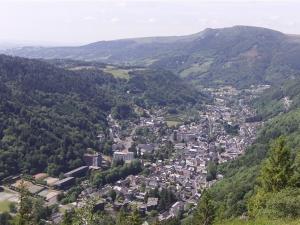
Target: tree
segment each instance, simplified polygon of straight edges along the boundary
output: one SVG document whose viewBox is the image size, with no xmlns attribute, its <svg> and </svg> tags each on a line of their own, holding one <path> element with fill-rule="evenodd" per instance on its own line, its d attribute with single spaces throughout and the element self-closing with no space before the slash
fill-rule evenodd
<svg viewBox="0 0 300 225">
<path fill-rule="evenodd" d="M 202 195 L 199 204 L 193 217 L 193 225 L 212 225 L 215 217 L 215 207 L 212 200 L 211 194 L 206 190 L 205 189 L 202 193 Z"/>
<path fill-rule="evenodd" d="M 215 162 L 213 161 L 209 161 L 207 169 L 207 175 L 206 180 L 209 181 L 215 180 L 217 176 L 217 166 Z"/>
<path fill-rule="evenodd" d="M 17 208 L 15 203 L 11 202 L 9 205 L 9 211 L 12 213 L 16 213 L 17 212 Z"/>
<path fill-rule="evenodd" d="M 126 220 L 128 219 L 126 214 L 124 210 L 122 208 L 121 211 L 117 214 L 116 221 L 116 225 L 127 225 L 128 221 Z"/>
<path fill-rule="evenodd" d="M 300 152 L 298 152 L 297 157 L 296 155 L 295 161 L 293 165 L 293 174 L 291 178 L 290 183 L 291 186 L 300 188 Z"/>
<path fill-rule="evenodd" d="M 177 199 L 175 195 L 172 191 L 173 190 L 163 188 L 159 194 L 159 200 L 158 207 L 159 211 L 163 211 L 169 208 Z"/>
<path fill-rule="evenodd" d="M 111 191 L 110 189 L 109 196 L 111 197 L 112 201 L 115 201 L 117 195 L 116 191 L 112 189 Z"/>
<path fill-rule="evenodd" d="M 293 172 L 292 165 L 290 150 L 286 145 L 286 141 L 284 137 L 279 137 L 273 144 L 269 156 L 263 164 L 260 175 L 258 179 L 259 184 L 263 191 L 268 192 L 275 192 L 287 187 L 288 184 Z"/>
<path fill-rule="evenodd" d="M 51 209 L 43 206 L 43 200 L 39 198 L 33 198 L 30 194 L 25 185 L 24 181 L 22 181 L 20 187 L 20 208 L 18 214 L 17 212 L 16 220 L 16 224 L 21 225 L 37 225 L 44 224 L 44 220 L 48 218 L 51 213 Z"/>
<path fill-rule="evenodd" d="M 30 225 L 33 219 L 32 210 L 33 205 L 32 200 L 30 194 L 27 189 L 23 180 L 20 187 L 20 201 L 19 218 L 18 225 Z"/>
<path fill-rule="evenodd" d="M 62 222 L 62 225 L 72 225 L 74 218 L 74 216 L 75 212 L 73 208 L 72 210 L 68 211 L 69 210 L 65 211 Z"/>
<path fill-rule="evenodd" d="M 255 193 L 249 200 L 248 205 L 248 209 L 249 215 L 255 217 L 262 209 L 266 208 L 266 203 L 270 197 L 276 193 L 288 187 L 291 181 L 293 173 L 292 163 L 290 151 L 286 144 L 285 138 L 281 136 L 273 142 L 269 151 L 269 155 L 262 165 L 259 177 L 257 178 L 258 184 L 255 189 Z"/>
<path fill-rule="evenodd" d="M 3 225 L 11 225 L 11 222 L 10 222 L 12 218 L 10 214 L 7 212 L 2 212 L 4 213 L 0 213 L 0 224 Z"/>
<path fill-rule="evenodd" d="M 142 224 L 142 220 L 141 219 L 138 211 L 137 208 L 135 208 L 128 217 L 128 225 L 140 225 Z"/>
<path fill-rule="evenodd" d="M 75 210 L 75 214 L 74 218 L 75 218 L 72 224 L 75 225 L 97 225 L 100 219 L 99 215 L 98 214 L 94 212 L 96 201 L 95 199 L 88 199 L 84 201 L 84 205 L 82 207 Z"/>
</svg>

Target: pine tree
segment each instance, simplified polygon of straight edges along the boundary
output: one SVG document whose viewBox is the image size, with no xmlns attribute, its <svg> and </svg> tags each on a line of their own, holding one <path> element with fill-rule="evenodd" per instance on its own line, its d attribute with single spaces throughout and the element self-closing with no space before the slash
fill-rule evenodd
<svg viewBox="0 0 300 225">
<path fill-rule="evenodd" d="M 25 185 L 24 181 L 22 181 L 20 187 L 20 207 L 18 215 L 19 217 L 17 224 L 20 225 L 29 225 L 33 224 L 32 222 L 33 218 L 32 211 L 33 203 L 30 195 Z"/>
<path fill-rule="evenodd" d="M 133 225 L 141 225 L 142 223 L 142 221 L 139 214 L 138 210 L 135 208 L 128 217 L 128 224 Z"/>
<path fill-rule="evenodd" d="M 126 214 L 124 210 L 122 209 L 121 209 L 116 218 L 116 225 L 127 225 L 128 223 L 128 219 Z"/>
<path fill-rule="evenodd" d="M 76 225 L 98 225 L 100 220 L 102 219 L 101 215 L 94 211 L 96 203 L 96 199 L 92 198 L 88 199 L 87 198 L 84 202 L 84 205 L 80 208 L 76 209 L 73 223 L 71 224 Z"/>
<path fill-rule="evenodd" d="M 206 190 L 205 189 L 202 193 L 202 195 L 199 204 L 195 213 L 193 217 L 193 225 L 212 225 L 215 217 L 215 207 L 212 201 L 212 198 L 210 193 Z"/>
<path fill-rule="evenodd" d="M 286 141 L 284 137 L 280 137 L 275 141 L 270 150 L 270 155 L 264 163 L 261 169 L 261 173 L 258 180 L 261 188 L 266 192 L 271 192 L 278 191 L 286 187 L 288 184 L 293 172 L 292 165 L 290 150 L 286 145 Z"/>
<path fill-rule="evenodd" d="M 300 152 L 296 155 L 295 161 L 293 165 L 293 174 L 291 178 L 290 183 L 291 186 L 300 188 Z"/>
<path fill-rule="evenodd" d="M 280 137 L 276 140 L 275 140 L 270 149 L 269 156 L 265 161 L 262 166 L 258 180 L 258 185 L 255 189 L 255 194 L 249 199 L 248 206 L 248 211 L 250 216 L 255 217 L 260 211 L 262 209 L 266 207 L 266 203 L 270 196 L 275 192 L 277 192 L 289 186 L 290 184 L 293 173 L 292 163 L 290 150 L 286 145 L 286 141 L 284 137 Z"/>
</svg>

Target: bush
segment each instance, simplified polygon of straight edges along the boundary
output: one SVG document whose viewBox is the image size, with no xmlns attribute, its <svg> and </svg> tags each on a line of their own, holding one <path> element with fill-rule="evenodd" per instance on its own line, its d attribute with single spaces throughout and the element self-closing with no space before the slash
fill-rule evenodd
<svg viewBox="0 0 300 225">
<path fill-rule="evenodd" d="M 283 217 L 295 218 L 300 216 L 300 190 L 298 189 L 288 188 L 281 191 L 270 196 L 266 203 L 266 208 L 261 213 L 265 214 L 270 217 L 275 218 L 285 218 Z"/>
</svg>

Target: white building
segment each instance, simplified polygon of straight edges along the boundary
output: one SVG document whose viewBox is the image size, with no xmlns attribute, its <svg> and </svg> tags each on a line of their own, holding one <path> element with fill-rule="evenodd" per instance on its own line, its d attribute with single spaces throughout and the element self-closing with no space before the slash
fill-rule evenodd
<svg viewBox="0 0 300 225">
<path fill-rule="evenodd" d="M 113 161 L 117 161 L 122 160 L 125 162 L 128 161 L 132 161 L 134 158 L 134 153 L 132 152 L 122 152 L 116 151 L 115 153 L 114 151 L 113 157 Z"/>
</svg>

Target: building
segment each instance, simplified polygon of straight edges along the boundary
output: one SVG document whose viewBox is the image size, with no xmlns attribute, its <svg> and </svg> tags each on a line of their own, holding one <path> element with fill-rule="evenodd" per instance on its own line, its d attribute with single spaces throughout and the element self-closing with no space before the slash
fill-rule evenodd
<svg viewBox="0 0 300 225">
<path fill-rule="evenodd" d="M 153 198 L 149 197 L 147 203 L 147 211 L 155 210 L 157 208 L 158 204 L 158 198 Z"/>
<path fill-rule="evenodd" d="M 68 188 L 74 184 L 75 182 L 75 178 L 73 177 L 69 177 L 65 178 L 56 182 L 54 185 L 55 188 L 62 190 L 64 190 Z"/>
<path fill-rule="evenodd" d="M 66 177 L 80 177 L 85 176 L 88 170 L 88 166 L 83 166 L 78 168 L 77 168 L 68 172 L 63 175 Z"/>
<path fill-rule="evenodd" d="M 101 154 L 97 153 L 87 153 L 83 156 L 86 166 L 100 167 L 101 166 L 102 158 Z"/>
<path fill-rule="evenodd" d="M 123 160 L 124 162 L 128 161 L 132 161 L 134 158 L 134 153 L 132 152 L 114 152 L 113 157 L 113 161 L 119 161 Z"/>
<path fill-rule="evenodd" d="M 153 144 L 138 144 L 137 146 L 138 152 L 139 150 L 141 155 L 148 154 L 152 154 L 155 148 L 155 145 Z"/>
<path fill-rule="evenodd" d="M 39 173 L 33 176 L 33 177 L 36 181 L 41 180 L 42 180 L 48 177 L 48 174 L 46 173 Z"/>
<path fill-rule="evenodd" d="M 174 217 L 178 217 L 183 210 L 183 203 L 179 201 L 175 203 L 174 203 L 171 208 L 169 212 L 170 212 L 170 216 L 171 215 Z"/>
<path fill-rule="evenodd" d="M 9 187 L 12 189 L 16 191 L 18 191 L 22 189 L 22 188 L 26 188 L 29 192 L 30 193 L 33 195 L 37 194 L 45 189 L 45 187 L 40 185 L 33 184 L 32 182 L 25 180 L 19 179 L 21 180 L 18 180 L 13 184 Z"/>
<path fill-rule="evenodd" d="M 45 181 L 47 185 L 47 186 L 54 187 L 52 186 L 56 185 L 54 184 L 60 180 L 57 178 L 52 177 L 48 177 L 43 180 L 44 181 Z"/>
<path fill-rule="evenodd" d="M 56 204 L 58 201 L 58 196 L 62 193 L 61 191 L 57 191 L 48 189 L 44 189 L 46 190 L 41 191 L 38 195 L 45 199 L 47 202 L 48 207 L 50 205 Z"/>
<path fill-rule="evenodd" d="M 107 203 L 102 199 L 98 200 L 95 204 L 94 209 L 93 207 L 94 212 L 99 211 L 103 211 L 105 207 L 105 203 Z"/>
</svg>

